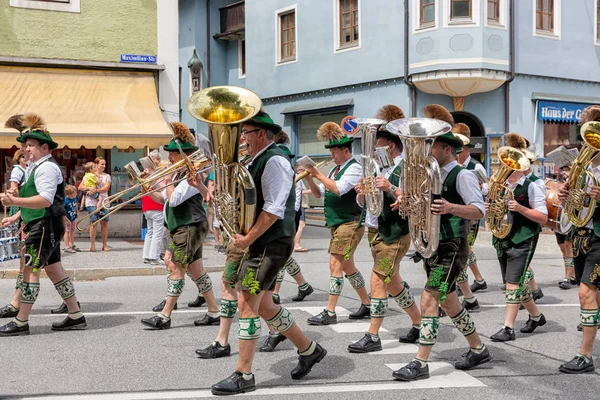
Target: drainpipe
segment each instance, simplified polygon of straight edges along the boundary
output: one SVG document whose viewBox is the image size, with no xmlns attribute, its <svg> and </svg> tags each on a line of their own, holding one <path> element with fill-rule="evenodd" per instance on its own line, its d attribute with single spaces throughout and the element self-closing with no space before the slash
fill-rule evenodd
<svg viewBox="0 0 600 400">
<path fill-rule="evenodd" d="M 509 132 L 510 112 L 510 86 L 511 82 L 515 79 L 515 53 L 514 49 L 515 45 L 515 35 L 514 12 L 515 4 L 514 0 L 510 0 L 509 13 L 509 22 L 510 26 L 509 35 L 509 77 L 505 84 L 505 133 Z"/>
<path fill-rule="evenodd" d="M 206 87 L 210 87 L 211 77 L 211 52 L 210 48 L 211 42 L 210 14 L 210 0 L 206 0 L 206 33 L 207 57 L 206 61 L 207 65 L 207 83 Z"/>
<path fill-rule="evenodd" d="M 411 117 L 416 117 L 416 87 L 412 82 L 409 76 L 409 4 L 409 0 L 404 0 L 404 79 L 404 83 L 410 88 L 411 92 Z"/>
</svg>

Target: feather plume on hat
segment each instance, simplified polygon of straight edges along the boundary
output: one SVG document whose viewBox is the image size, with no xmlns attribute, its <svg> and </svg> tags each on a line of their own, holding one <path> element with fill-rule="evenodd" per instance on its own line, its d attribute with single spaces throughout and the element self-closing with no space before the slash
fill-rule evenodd
<svg viewBox="0 0 600 400">
<path fill-rule="evenodd" d="M 529 146 L 527 146 L 527 141 L 524 137 L 517 133 L 508 133 L 504 135 L 504 142 L 506 146 L 514 147 L 520 149 L 525 149 Z"/>
<path fill-rule="evenodd" d="M 429 104 L 423 108 L 423 112 L 426 118 L 431 118 L 441 120 L 447 123 L 454 127 L 454 119 L 451 113 L 444 107 L 440 105 L 436 104 Z"/>
<path fill-rule="evenodd" d="M 274 135 L 274 140 L 275 144 L 288 144 L 290 141 L 289 135 L 283 130 L 280 131 L 280 132 Z"/>
<path fill-rule="evenodd" d="M 16 114 L 7 119 L 5 123 L 5 128 L 9 128 L 14 129 L 21 133 L 23 132 L 25 128 L 23 125 L 23 115 L 21 114 Z"/>
<path fill-rule="evenodd" d="M 380 119 L 389 122 L 400 119 L 404 119 L 405 115 L 402 109 L 395 105 L 386 105 L 380 108 L 377 113 L 375 117 L 376 119 Z"/>
<path fill-rule="evenodd" d="M 459 134 L 460 134 L 468 138 L 470 138 L 471 134 L 470 129 L 467 124 L 461 123 L 456 123 L 452 129 L 452 133 Z"/>
<path fill-rule="evenodd" d="M 46 128 L 44 120 L 38 115 L 34 113 L 27 113 L 22 118 L 22 123 L 23 131 L 27 132 L 40 131 L 46 132 Z"/>
<path fill-rule="evenodd" d="M 195 140 L 194 136 L 186 125 L 180 122 L 170 122 L 169 125 L 172 131 L 173 131 L 174 139 L 178 140 L 181 143 L 190 143 L 194 144 Z"/>
<path fill-rule="evenodd" d="M 580 118 L 580 124 L 583 124 L 587 122 L 594 121 L 600 121 L 600 106 L 596 105 L 592 105 L 587 107 L 583 110 L 583 111 Z"/>
<path fill-rule="evenodd" d="M 346 135 L 338 124 L 334 122 L 327 122 L 322 124 L 317 131 L 317 138 L 321 141 L 330 141 L 335 139 L 339 140 L 345 137 Z"/>
</svg>

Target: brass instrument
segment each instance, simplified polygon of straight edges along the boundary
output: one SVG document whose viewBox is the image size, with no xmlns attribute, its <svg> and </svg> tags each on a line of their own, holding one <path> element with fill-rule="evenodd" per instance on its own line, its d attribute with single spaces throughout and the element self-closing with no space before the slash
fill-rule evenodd
<svg viewBox="0 0 600 400">
<path fill-rule="evenodd" d="M 243 88 L 231 86 L 219 86 L 208 88 L 194 93 L 187 103 L 187 110 L 193 117 L 208 125 L 214 173 L 215 195 L 214 193 L 215 215 L 227 235 L 231 238 L 236 234 L 247 234 L 254 223 L 256 209 L 256 189 L 253 179 L 246 167 L 239 162 L 240 158 L 239 142 L 243 123 L 253 117 L 260 111 L 262 104 L 261 100 L 255 93 Z"/>
<path fill-rule="evenodd" d="M 143 197 L 152 193 L 164 190 L 167 186 L 175 185 L 193 175 L 207 171 L 211 168 L 211 161 L 205 157 L 201 150 L 198 150 L 189 155 L 184 155 L 183 159 L 167 167 L 159 167 L 157 171 L 152 174 L 148 175 L 144 172 L 140 172 L 135 163 L 129 163 L 125 168 L 132 186 L 120 192 L 114 194 L 102 200 L 102 204 L 99 203 L 95 211 L 79 219 L 76 224 L 78 231 L 82 232 L 88 230 L 107 218 L 127 205 L 139 200 Z M 170 183 L 157 186 L 165 177 L 176 173 L 183 175 Z M 107 214 L 84 227 L 80 226 L 84 221 L 89 220 L 93 215 L 104 211 Z M 128 199 L 119 203 L 118 201 L 126 195 L 137 191 L 139 192 Z"/>
<path fill-rule="evenodd" d="M 425 118 L 412 118 L 392 121 L 385 126 L 389 132 L 399 135 L 403 144 L 405 157 L 401 163 L 401 185 L 402 193 L 399 210 L 401 216 L 408 219 L 411 238 L 416 250 L 425 258 L 431 257 L 438 248 L 441 216 L 432 214 L 431 207 L 435 199 L 441 199 L 442 185 L 440 168 L 436 159 L 430 155 L 432 146 L 437 136 L 451 131 L 451 126 L 447 123 L 440 120 Z"/>
<path fill-rule="evenodd" d="M 325 167 L 332 163 L 334 159 L 330 159 L 328 160 L 324 160 L 316 164 L 315 167 L 316 169 L 320 169 Z M 294 183 L 295 182 L 296 183 L 300 181 L 310 175 L 310 173 L 306 170 L 301 173 L 297 174 L 296 174 Z"/>
<path fill-rule="evenodd" d="M 596 121 L 591 121 L 584 124 L 581 128 L 581 134 L 584 144 L 580 152 L 574 161 L 568 179 L 568 194 L 564 206 L 564 211 L 573 225 L 578 228 L 584 227 L 589 222 L 593 215 L 596 205 L 596 200 L 591 197 L 587 192 L 588 186 L 598 186 L 598 181 L 594 173 L 588 170 L 588 166 L 592 160 L 600 150 L 600 122 Z"/>
<path fill-rule="evenodd" d="M 506 185 L 506 181 L 514 171 L 524 171 L 530 168 L 530 163 L 525 154 L 519 149 L 513 147 L 505 146 L 498 149 L 498 156 L 501 164 L 498 170 L 494 173 L 490 179 L 488 197 L 489 209 L 486 217 L 487 223 L 494 236 L 500 239 L 505 238 L 509 234 L 512 227 L 512 214 L 508 209 L 508 202 L 514 200 L 514 193 L 512 189 Z"/>
</svg>

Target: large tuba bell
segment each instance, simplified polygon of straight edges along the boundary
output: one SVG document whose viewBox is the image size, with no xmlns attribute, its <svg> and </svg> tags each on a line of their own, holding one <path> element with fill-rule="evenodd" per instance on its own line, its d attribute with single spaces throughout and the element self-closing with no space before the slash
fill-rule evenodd
<svg viewBox="0 0 600 400">
<path fill-rule="evenodd" d="M 582 149 L 573 163 L 568 179 L 568 195 L 564 207 L 564 211 L 574 226 L 580 228 L 586 225 L 593 216 L 594 211 L 596 207 L 596 201 L 587 192 L 588 186 L 598 186 L 598 181 L 594 174 L 588 170 L 588 165 L 600 150 L 600 122 L 596 121 L 590 121 L 582 125 L 581 130 L 581 136 L 584 142 Z"/>
<path fill-rule="evenodd" d="M 512 214 L 508 209 L 508 202 L 514 199 L 514 194 L 512 189 L 506 185 L 506 181 L 514 171 L 524 171 L 530 168 L 530 163 L 525 154 L 519 149 L 513 147 L 505 146 L 498 149 L 498 156 L 501 162 L 499 169 L 493 175 L 490 179 L 488 197 L 489 209 L 486 217 L 488 225 L 494 236 L 500 239 L 505 238 L 509 234 L 512 227 Z"/>
<path fill-rule="evenodd" d="M 451 126 L 447 123 L 440 120 L 425 118 L 412 118 L 392 121 L 385 126 L 389 132 L 399 135 L 403 144 L 405 157 L 401 164 L 401 184 L 402 194 L 400 206 L 400 213 L 404 218 L 408 218 L 410 232 L 412 241 L 417 251 L 425 258 L 431 257 L 439 245 L 439 237 L 441 216 L 432 214 L 431 209 L 434 200 L 441 198 L 442 185 L 440 168 L 435 158 L 430 155 L 431 148 L 437 136 L 451 131 Z"/>
<path fill-rule="evenodd" d="M 380 169 L 374 157 L 377 128 L 386 121 L 380 119 L 366 118 L 359 118 L 354 120 L 357 124 L 357 130 L 355 135 L 361 138 L 362 167 L 361 193 L 365 195 L 365 207 L 372 215 L 377 216 L 381 214 L 383 207 L 383 192 L 376 187 L 375 180 L 380 174 Z"/>
<path fill-rule="evenodd" d="M 215 214 L 227 235 L 231 238 L 236 234 L 246 234 L 251 228 L 255 220 L 256 191 L 255 184 L 248 170 L 239 161 L 239 146 L 242 124 L 253 117 L 260 111 L 262 103 L 259 97 L 253 92 L 243 88 L 232 86 L 216 86 L 199 91 L 193 94 L 187 102 L 187 111 L 195 118 L 208 125 L 210 143 L 212 152 L 215 189 Z"/>
</svg>

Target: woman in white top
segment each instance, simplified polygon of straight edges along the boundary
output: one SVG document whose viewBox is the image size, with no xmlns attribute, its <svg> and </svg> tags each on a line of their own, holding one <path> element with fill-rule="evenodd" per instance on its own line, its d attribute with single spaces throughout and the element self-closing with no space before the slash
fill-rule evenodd
<svg viewBox="0 0 600 400">
<path fill-rule="evenodd" d="M 87 192 L 85 198 L 85 206 L 88 212 L 91 213 L 97 210 L 97 207 L 102 207 L 103 200 L 107 198 L 111 185 L 111 176 L 104 172 L 106 165 L 105 159 L 101 157 L 97 157 L 94 161 L 95 167 L 95 172 L 98 178 L 97 183 L 95 188 L 88 188 L 82 182 L 77 189 Z M 100 223 L 103 251 L 110 251 L 107 244 L 108 234 L 108 222 L 109 218 L 108 217 L 103 220 Z M 97 231 L 97 226 L 90 227 L 90 252 L 96 252 L 95 244 Z M 105 216 L 108 211 L 104 209 L 94 215 L 90 219 L 91 223 Z M 97 199 L 92 196 L 96 193 L 100 193 Z"/>
<path fill-rule="evenodd" d="M 26 156 L 22 150 L 17 150 L 14 155 L 12 160 L 13 168 L 11 172 L 10 181 L 10 190 L 17 190 L 21 184 L 25 175 L 25 171 L 27 168 L 28 162 Z"/>
</svg>

